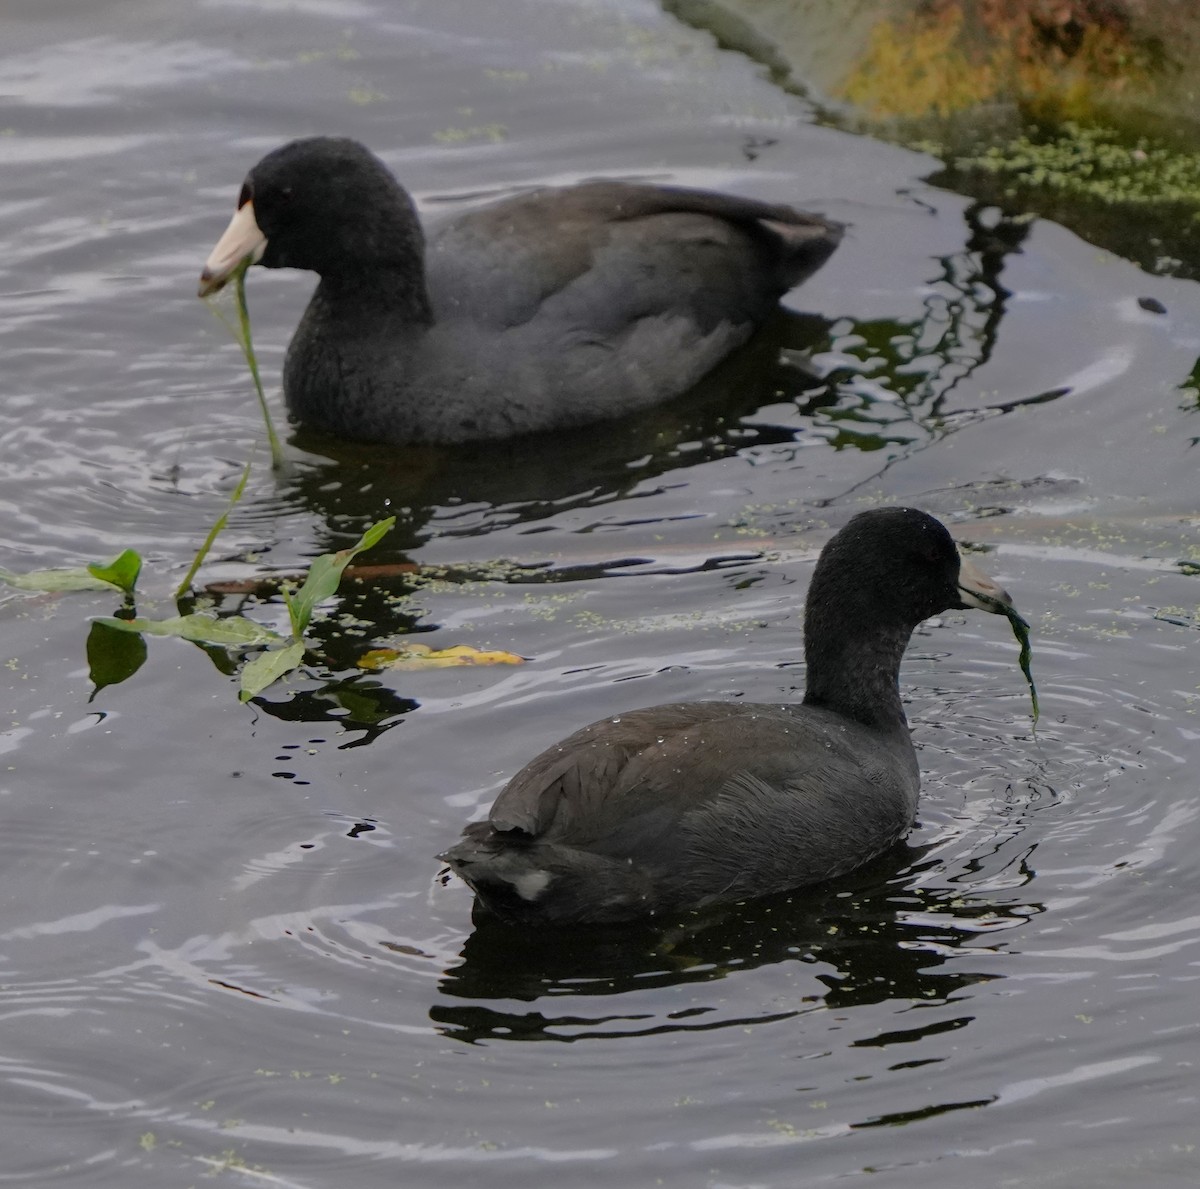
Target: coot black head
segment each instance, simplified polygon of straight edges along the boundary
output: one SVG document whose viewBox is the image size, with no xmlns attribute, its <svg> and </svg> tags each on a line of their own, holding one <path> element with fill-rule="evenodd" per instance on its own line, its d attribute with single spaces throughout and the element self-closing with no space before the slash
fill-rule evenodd
<svg viewBox="0 0 1200 1189">
<path fill-rule="evenodd" d="M 265 267 L 306 269 L 325 277 L 395 266 L 413 270 L 417 281 L 423 277 L 423 235 L 411 199 L 382 162 L 358 142 L 343 138 L 317 137 L 291 142 L 268 154 L 250 170 L 242 186 L 234 219 L 207 262 L 201 281 L 201 296 L 222 286 L 232 267 L 248 256 Z"/>
<path fill-rule="evenodd" d="M 826 544 L 814 572 L 805 605 L 806 703 L 830 707 L 847 716 L 872 725 L 904 722 L 898 687 L 899 663 L 914 628 L 926 619 L 949 610 L 973 607 L 999 612 L 1009 600 L 1007 594 L 961 554 L 944 525 L 923 511 L 904 507 L 875 509 L 856 515 Z"/>
<path fill-rule="evenodd" d="M 900 507 L 870 510 L 855 517 L 826 545 L 815 569 L 806 602 L 806 613 L 820 620 L 834 613 L 843 623 L 855 619 L 865 623 L 893 623 L 911 628 L 926 618 L 964 605 L 958 583 L 962 561 L 956 544 L 942 523 L 920 510 Z"/>
</svg>

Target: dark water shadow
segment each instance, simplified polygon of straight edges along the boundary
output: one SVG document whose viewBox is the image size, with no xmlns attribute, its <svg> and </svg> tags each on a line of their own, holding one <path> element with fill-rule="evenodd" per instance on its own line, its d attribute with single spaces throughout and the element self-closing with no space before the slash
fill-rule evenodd
<svg viewBox="0 0 1200 1189">
<path fill-rule="evenodd" d="M 345 750 L 371 744 L 393 727 L 399 725 L 408 714 L 420 708 L 420 701 L 403 696 L 370 675 L 353 673 L 322 680 L 315 688 L 272 691 L 267 695 L 254 698 L 253 702 L 258 709 L 279 721 L 308 724 L 329 723 L 347 736 L 338 749 Z"/>
<path fill-rule="evenodd" d="M 794 1017 L 819 1009 L 839 1010 L 893 999 L 942 1004 L 966 988 L 999 976 L 946 961 L 979 930 L 970 923 L 995 918 L 995 904 L 945 887 L 923 888 L 921 879 L 936 864 L 905 843 L 865 868 L 822 887 L 769 897 L 664 924 L 525 931 L 476 912 L 473 931 L 462 947 L 460 964 L 447 970 L 439 983 L 444 999 L 431 1006 L 430 1019 L 445 1036 L 469 1043 L 499 1040 L 577 1041 L 583 1039 L 719 1029 Z M 768 965 L 796 961 L 816 968 L 809 986 L 824 989 L 798 997 L 794 1008 L 724 1015 L 712 1007 L 694 1007 L 662 1016 L 621 1009 L 615 998 L 647 989 L 711 982 Z M 903 1030 L 906 1042 L 927 1028 L 943 1030 L 948 1026 L 941 1017 Z M 554 1012 L 553 1001 L 570 1001 L 571 1012 Z M 524 1012 L 501 1000 L 540 1005 Z M 1023 900 L 1022 913 L 1038 913 L 1042 907 Z M 595 1010 L 580 1014 L 581 1003 L 595 1000 Z"/>
</svg>

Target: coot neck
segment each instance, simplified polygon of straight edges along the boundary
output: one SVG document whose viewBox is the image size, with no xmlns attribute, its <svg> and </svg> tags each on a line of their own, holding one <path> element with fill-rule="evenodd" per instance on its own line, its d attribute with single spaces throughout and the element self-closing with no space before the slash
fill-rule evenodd
<svg viewBox="0 0 1200 1189">
<path fill-rule="evenodd" d="M 876 729 L 906 729 L 907 724 L 899 692 L 899 672 L 901 661 L 912 632 L 912 627 L 898 624 L 872 623 L 865 631 L 860 624 L 852 624 L 849 631 L 838 615 L 811 613 L 806 616 L 805 633 L 806 683 L 805 704 L 823 707 Z"/>
<path fill-rule="evenodd" d="M 314 299 L 331 315 L 361 332 L 366 327 L 376 328 L 382 323 L 398 326 L 429 326 L 434 321 L 422 263 L 409 261 L 401 265 L 374 263 L 369 267 L 339 269 L 322 275 Z"/>
</svg>

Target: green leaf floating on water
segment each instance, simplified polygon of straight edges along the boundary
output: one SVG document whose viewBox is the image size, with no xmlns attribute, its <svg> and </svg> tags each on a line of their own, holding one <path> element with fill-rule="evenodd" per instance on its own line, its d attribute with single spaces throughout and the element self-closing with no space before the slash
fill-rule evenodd
<svg viewBox="0 0 1200 1189">
<path fill-rule="evenodd" d="M 250 659 L 243 667 L 241 673 L 239 700 L 246 702 L 264 690 L 281 677 L 298 667 L 305 653 L 305 643 L 301 640 L 296 640 L 281 649 L 270 649 Z"/>
<path fill-rule="evenodd" d="M 372 525 L 353 546 L 330 554 L 321 555 L 313 561 L 304 584 L 295 595 L 283 591 L 295 639 L 284 648 L 269 650 L 249 660 L 242 669 L 239 699 L 246 702 L 300 665 L 305 652 L 304 635 L 316 607 L 320 602 L 336 593 L 347 565 L 358 554 L 374 546 L 394 526 L 395 516 Z"/>
<path fill-rule="evenodd" d="M 84 567 L 35 570 L 21 575 L 0 567 L 0 581 L 18 589 L 51 593 L 70 592 L 88 590 L 107 590 L 115 588 L 132 595 L 142 565 L 140 556 L 134 550 L 126 550 L 107 564 L 92 563 Z"/>
<path fill-rule="evenodd" d="M 127 620 L 114 617 L 97 617 L 93 622 L 122 631 L 178 638 L 198 643 L 232 647 L 254 647 L 280 642 L 283 638 L 271 629 L 241 616 L 219 618 L 201 613 L 194 613 L 160 620 L 153 620 L 140 617 Z"/>
<path fill-rule="evenodd" d="M 92 563 L 86 567 L 88 572 L 95 577 L 116 586 L 127 594 L 132 596 L 142 565 L 142 560 L 139 554 L 131 549 L 127 549 L 107 564 Z"/>
<path fill-rule="evenodd" d="M 21 575 L 0 567 L 0 581 L 18 589 L 51 593 L 91 590 L 113 590 L 113 584 L 92 575 L 86 567 L 36 570 Z"/>
<path fill-rule="evenodd" d="M 358 554 L 374 546 L 396 524 L 393 516 L 372 525 L 353 546 L 334 553 L 322 555 L 314 560 L 304 583 L 295 595 L 284 594 L 295 637 L 300 638 L 307 629 L 315 608 L 320 602 L 336 593 L 346 566 Z"/>
</svg>

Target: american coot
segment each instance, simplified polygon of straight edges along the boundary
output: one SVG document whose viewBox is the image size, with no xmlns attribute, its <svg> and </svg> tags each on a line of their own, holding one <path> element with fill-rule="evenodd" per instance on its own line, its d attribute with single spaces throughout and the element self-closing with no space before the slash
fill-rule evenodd
<svg viewBox="0 0 1200 1189">
<path fill-rule="evenodd" d="M 434 234 L 427 250 L 411 199 L 378 158 L 352 139 L 314 138 L 290 142 L 253 166 L 242 187 L 237 211 L 203 268 L 200 295 L 217 291 L 246 256 L 265 266 L 309 269 L 321 280 L 291 342 L 284 366 L 284 391 L 291 414 L 303 423 L 352 439 L 371 442 L 462 442 L 579 426 L 624 415 L 686 392 L 770 315 L 781 296 L 823 265 L 841 238 L 841 225 L 791 208 L 717 193 L 607 181 L 535 190 L 464 215 Z"/>
<path fill-rule="evenodd" d="M 897 673 L 911 633 L 922 620 L 946 610 L 971 607 L 1002 613 L 1013 605 L 1004 591 L 961 556 L 943 524 L 919 510 L 887 507 L 855 515 L 825 546 L 814 572 L 805 608 L 806 691 L 802 704 L 695 702 L 638 709 L 593 723 L 539 755 L 502 790 L 486 820 L 467 825 L 462 839 L 441 856 L 472 888 L 485 908 L 510 921 L 533 924 L 617 921 L 696 908 L 799 887 L 843 874 L 884 851 L 910 827 L 918 800 L 919 770 L 899 694 Z"/>
</svg>

